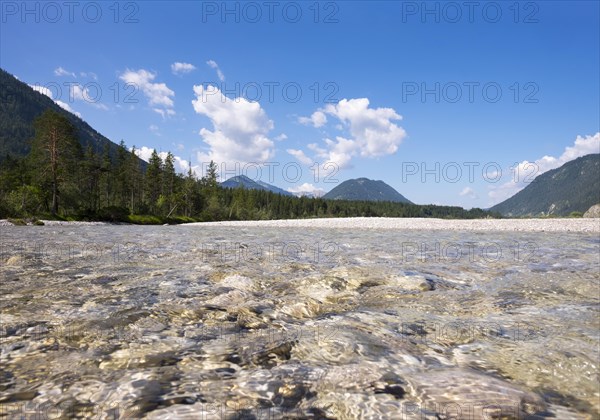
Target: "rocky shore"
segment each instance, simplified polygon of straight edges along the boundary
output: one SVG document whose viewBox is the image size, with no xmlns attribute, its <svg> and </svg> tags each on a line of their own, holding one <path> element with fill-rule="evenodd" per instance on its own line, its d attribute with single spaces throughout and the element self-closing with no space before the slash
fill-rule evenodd
<svg viewBox="0 0 600 420">
<path fill-rule="evenodd" d="M 380 229 L 421 230 L 457 230 L 480 231 L 516 231 L 539 232 L 583 232 L 600 233 L 600 219 L 561 218 L 541 219 L 488 219 L 456 220 L 425 218 L 363 218 L 295 219 L 291 220 L 247 221 L 239 221 L 196 223 L 187 224 L 186 226 L 200 225 L 205 226 L 252 227 L 283 227 L 327 228 Z"/>
</svg>

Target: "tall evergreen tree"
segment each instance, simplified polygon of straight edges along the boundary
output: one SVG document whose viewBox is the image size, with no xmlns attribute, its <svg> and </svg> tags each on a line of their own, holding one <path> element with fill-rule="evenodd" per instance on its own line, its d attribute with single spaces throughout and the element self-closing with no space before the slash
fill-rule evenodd
<svg viewBox="0 0 600 420">
<path fill-rule="evenodd" d="M 153 152 L 149 160 L 149 164 L 147 169 L 145 178 L 146 192 L 146 202 L 153 214 L 157 212 L 158 201 L 162 191 L 162 169 L 163 167 L 162 160 L 155 149 Z"/>
<path fill-rule="evenodd" d="M 130 180 L 128 179 L 129 173 L 128 167 L 130 163 L 130 159 L 129 152 L 126 147 L 125 143 L 122 139 L 117 149 L 114 176 L 115 174 L 116 205 L 122 207 L 128 207 L 130 200 Z"/>
<path fill-rule="evenodd" d="M 142 194 L 144 189 L 144 182 L 140 166 L 140 162 L 137 157 L 135 144 L 131 152 L 129 162 L 127 166 L 127 170 L 128 190 L 130 195 L 129 200 L 129 209 L 131 213 L 136 213 L 141 207 L 143 198 Z"/>
<path fill-rule="evenodd" d="M 59 211 L 61 193 L 61 189 L 70 185 L 74 180 L 77 164 L 81 157 L 81 146 L 76 136 L 74 127 L 66 117 L 52 110 L 47 110 L 34 121 L 35 135 L 32 145 L 31 161 L 35 168 L 38 180 L 49 187 L 51 196 L 50 210 L 53 215 L 57 215 Z"/>
<path fill-rule="evenodd" d="M 86 212 L 92 214 L 96 213 L 99 207 L 100 191 L 99 186 L 100 176 L 102 169 L 102 164 L 99 159 L 92 146 L 88 145 L 85 153 L 85 157 L 80 167 L 82 171 L 81 176 L 82 183 L 81 188 L 83 200 L 83 205 Z"/>
<path fill-rule="evenodd" d="M 108 146 L 104 146 L 102 153 L 102 157 L 100 167 L 100 171 L 99 188 L 100 192 L 99 207 L 107 207 L 112 205 L 113 194 L 114 174 L 110 154 L 110 150 Z"/>
<path fill-rule="evenodd" d="M 174 157 L 172 153 L 168 152 L 164 162 L 163 169 L 163 192 L 166 196 L 170 197 L 174 194 L 174 190 L 176 178 L 174 163 Z"/>
<path fill-rule="evenodd" d="M 186 178 L 184 179 L 183 186 L 184 215 L 187 217 L 191 217 L 191 216 L 196 210 L 195 206 L 196 198 L 196 181 L 190 163 L 188 170 Z"/>
<path fill-rule="evenodd" d="M 163 193 L 165 210 L 162 210 L 167 212 L 167 216 L 169 216 L 179 204 L 177 200 L 179 194 L 176 194 L 175 190 L 177 178 L 174 165 L 174 157 L 170 150 L 164 160 L 162 177 L 163 185 Z"/>
<path fill-rule="evenodd" d="M 208 189 L 212 191 L 216 190 L 218 187 L 218 168 L 215 162 L 211 160 L 208 166 L 206 173 L 203 177 L 201 181 L 203 187 Z"/>
</svg>

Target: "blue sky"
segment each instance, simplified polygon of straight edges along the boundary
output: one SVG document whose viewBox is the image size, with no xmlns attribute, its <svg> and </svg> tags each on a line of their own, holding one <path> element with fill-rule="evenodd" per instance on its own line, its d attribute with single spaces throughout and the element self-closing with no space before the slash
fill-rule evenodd
<svg viewBox="0 0 600 420">
<path fill-rule="evenodd" d="M 1 2 L 0 66 L 75 112 L 111 140 L 137 146 L 145 157 L 152 149 L 177 155 L 182 169 L 189 163 L 201 174 L 203 163 L 213 159 L 221 166 L 223 179 L 240 173 L 297 192 L 328 191 L 343 180 L 360 177 L 384 180 L 413 202 L 486 208 L 516 193 L 536 175 L 584 154 L 600 152 L 600 10 L 598 1 L 480 2 L 284 2 L 73 2 Z"/>
</svg>

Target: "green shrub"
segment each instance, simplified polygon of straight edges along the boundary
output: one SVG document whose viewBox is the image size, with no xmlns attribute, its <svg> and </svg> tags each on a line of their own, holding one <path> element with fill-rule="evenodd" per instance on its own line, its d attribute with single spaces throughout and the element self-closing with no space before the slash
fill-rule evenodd
<svg viewBox="0 0 600 420">
<path fill-rule="evenodd" d="M 8 221 L 14 225 L 17 226 L 26 226 L 27 224 L 25 220 L 21 219 L 9 218 Z"/>
<path fill-rule="evenodd" d="M 179 224 L 196 222 L 196 220 L 190 217 L 182 216 L 176 216 L 166 219 L 167 223 L 172 224 Z"/>
<path fill-rule="evenodd" d="M 103 208 L 98 211 L 97 215 L 97 219 L 104 221 L 113 222 L 128 222 L 130 213 L 128 208 L 124 207 L 114 206 L 109 206 Z"/>
<path fill-rule="evenodd" d="M 160 218 L 156 216 L 146 215 L 129 215 L 127 221 L 130 223 L 144 225 L 152 225 L 163 224 L 163 222 Z"/>
</svg>

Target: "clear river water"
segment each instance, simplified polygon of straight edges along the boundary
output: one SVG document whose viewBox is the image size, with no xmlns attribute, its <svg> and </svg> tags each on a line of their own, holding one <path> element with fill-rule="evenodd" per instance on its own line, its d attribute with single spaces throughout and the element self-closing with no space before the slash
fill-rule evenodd
<svg viewBox="0 0 600 420">
<path fill-rule="evenodd" d="M 599 363 L 600 313 L 600 237 L 589 233 L 424 231 L 246 227 L 69 225 L 34 227 L 0 227 L 0 418 L 272 419 L 277 418 L 350 419 L 597 419 L 600 415 Z"/>
</svg>

